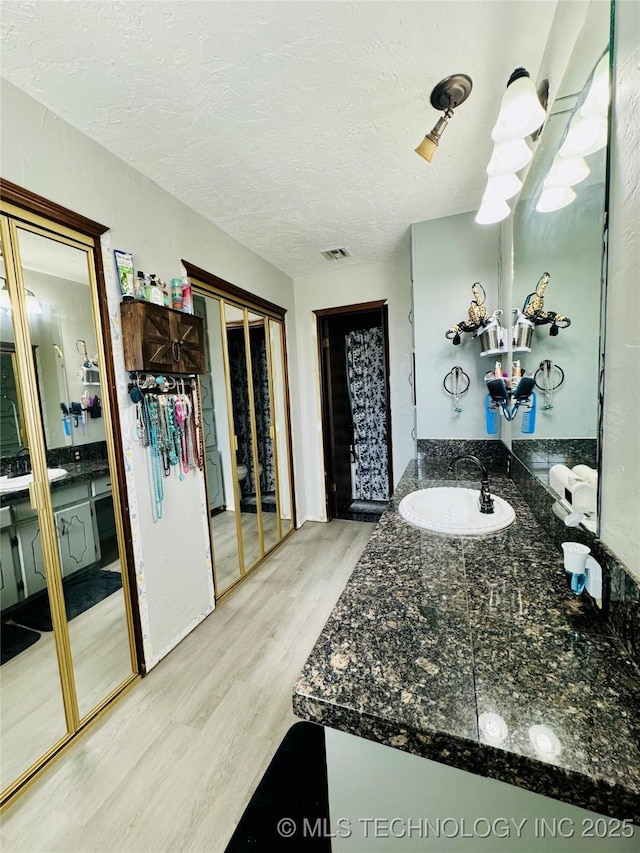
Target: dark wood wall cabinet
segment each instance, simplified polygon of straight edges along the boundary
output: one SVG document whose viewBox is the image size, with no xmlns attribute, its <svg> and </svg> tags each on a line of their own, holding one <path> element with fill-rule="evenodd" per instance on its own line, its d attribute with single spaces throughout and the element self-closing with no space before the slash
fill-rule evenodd
<svg viewBox="0 0 640 853">
<path fill-rule="evenodd" d="M 193 374 L 205 373 L 205 359 L 203 322 L 199 317 L 159 305 L 140 301 L 126 300 L 121 303 L 122 327 L 125 367 L 129 371 L 142 371 Z"/>
</svg>

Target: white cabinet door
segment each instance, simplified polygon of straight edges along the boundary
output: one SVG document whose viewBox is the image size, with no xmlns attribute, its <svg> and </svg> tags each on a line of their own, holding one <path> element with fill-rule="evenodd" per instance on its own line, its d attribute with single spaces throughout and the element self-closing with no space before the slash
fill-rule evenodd
<svg viewBox="0 0 640 853">
<path fill-rule="evenodd" d="M 15 573 L 15 568 L 13 560 L 13 549 L 11 543 L 12 537 L 7 531 L 3 531 L 0 535 L 0 609 L 3 610 L 19 601 L 19 595 L 18 580 Z"/>
<path fill-rule="evenodd" d="M 18 544 L 25 585 L 25 597 L 30 596 L 46 587 L 46 579 L 38 520 L 32 522 L 20 525 L 17 529 Z"/>
<path fill-rule="evenodd" d="M 67 576 L 78 570 L 96 562 L 96 551 L 91 512 L 91 505 L 88 501 L 57 511 L 55 515 L 63 576 Z"/>
</svg>

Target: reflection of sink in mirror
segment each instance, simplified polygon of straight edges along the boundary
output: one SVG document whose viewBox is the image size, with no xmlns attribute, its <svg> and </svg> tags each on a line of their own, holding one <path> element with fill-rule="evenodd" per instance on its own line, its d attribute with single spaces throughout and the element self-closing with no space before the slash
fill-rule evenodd
<svg viewBox="0 0 640 853">
<path fill-rule="evenodd" d="M 33 474 L 30 473 L 19 477 L 15 477 L 11 478 L 7 476 L 0 477 L 0 494 L 9 493 L 23 490 L 27 488 L 33 480 Z M 68 474 L 65 469 L 54 468 L 48 470 L 48 477 L 50 482 L 64 478 Z"/>
<path fill-rule="evenodd" d="M 494 512 L 490 514 L 480 513 L 480 492 L 474 489 L 447 487 L 438 487 L 414 491 L 403 498 L 399 505 L 399 512 L 404 519 L 414 526 L 449 536 L 481 536 L 497 532 L 510 526 L 515 519 L 515 513 L 511 505 L 502 498 L 492 495 L 494 503 Z"/>
</svg>

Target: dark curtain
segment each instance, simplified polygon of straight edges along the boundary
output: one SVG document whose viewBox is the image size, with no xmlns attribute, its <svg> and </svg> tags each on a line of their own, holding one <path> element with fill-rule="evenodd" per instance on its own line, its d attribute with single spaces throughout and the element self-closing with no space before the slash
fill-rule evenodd
<svg viewBox="0 0 640 853">
<path fill-rule="evenodd" d="M 267 353 L 264 327 L 250 328 L 250 342 L 252 366 L 254 400 L 258 453 L 262 471 L 260 478 L 261 493 L 275 492 L 275 471 L 272 441 L 270 436 L 271 424 L 271 416 L 269 390 Z"/>
<path fill-rule="evenodd" d="M 228 329 L 228 341 L 232 405 L 235 432 L 238 440 L 237 463 L 246 465 L 248 470 L 247 476 L 240 484 L 242 495 L 255 495 L 256 491 L 252 454 L 252 443 L 245 341 L 243 328 Z M 250 329 L 250 341 L 258 458 L 261 465 L 260 486 L 262 493 L 275 492 L 275 468 L 272 442 L 270 436 L 271 422 L 266 345 L 264 329 L 256 327 Z"/>
<path fill-rule="evenodd" d="M 388 500 L 387 421 L 385 365 L 382 327 L 349 332 L 345 337 L 347 364 L 347 374 L 353 429 L 353 444 L 355 460 L 354 497 L 360 500 Z"/>
<path fill-rule="evenodd" d="M 234 428 L 238 443 L 236 459 L 238 465 L 243 464 L 247 466 L 248 472 L 247 476 L 240 484 L 242 493 L 250 494 L 255 493 L 252 459 L 251 428 L 248 389 L 248 378 L 244 332 L 243 328 L 227 329 L 231 392 Z"/>
</svg>

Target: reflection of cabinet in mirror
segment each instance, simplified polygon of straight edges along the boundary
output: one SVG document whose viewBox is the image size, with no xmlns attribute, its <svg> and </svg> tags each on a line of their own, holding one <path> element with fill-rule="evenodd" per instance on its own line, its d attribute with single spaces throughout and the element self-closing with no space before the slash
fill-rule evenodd
<svg viewBox="0 0 640 853">
<path fill-rule="evenodd" d="M 203 373 L 205 369 L 202 320 L 198 317 L 151 303 L 129 300 L 124 300 L 121 305 L 121 310 L 125 368 L 130 371 L 143 371 L 197 374 Z"/>
</svg>

